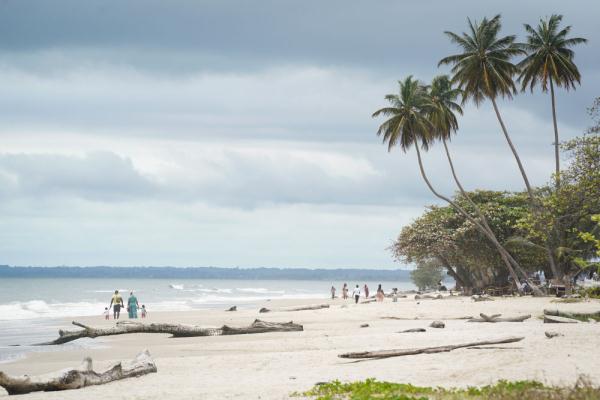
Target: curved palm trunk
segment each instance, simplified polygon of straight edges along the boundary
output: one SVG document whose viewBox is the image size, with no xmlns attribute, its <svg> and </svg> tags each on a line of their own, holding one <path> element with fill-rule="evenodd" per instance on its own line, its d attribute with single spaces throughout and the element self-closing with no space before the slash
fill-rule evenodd
<svg viewBox="0 0 600 400">
<path fill-rule="evenodd" d="M 496 103 L 495 98 L 491 97 L 491 101 L 498 120 L 501 126 L 503 133 L 512 152 L 517 163 L 528 193 L 531 207 L 533 212 L 539 215 L 540 213 L 539 205 L 537 202 L 525 171 L 519 156 L 505 126 Z M 552 251 L 546 242 L 545 247 L 548 259 L 553 275 L 557 278 L 562 279 L 562 274 L 560 274 L 557 268 Z"/>
<path fill-rule="evenodd" d="M 559 145 L 559 137 L 557 123 L 555 98 L 553 81 L 551 75 L 548 81 L 550 81 L 552 113 L 553 121 L 554 133 L 555 141 L 554 139 L 555 157 L 555 180 L 557 190 L 560 186 L 560 168 Z"/>
<path fill-rule="evenodd" d="M 465 190 L 457 176 L 447 144 L 446 139 L 442 138 L 445 151 L 450 167 L 453 178 L 462 195 L 466 198 L 474 209 L 480 221 L 489 234 L 494 237 L 495 241 L 499 244 L 497 247 L 498 251 L 503 252 L 508 260 L 513 266 L 524 278 L 527 282 L 536 292 L 536 294 L 542 294 L 534 283 L 529 280 L 526 273 L 520 265 L 504 247 L 499 242 L 493 231 L 489 225 L 485 217 L 477 204 L 473 201 Z"/>
<path fill-rule="evenodd" d="M 445 196 L 438 193 L 431 184 L 425 173 L 419 148 L 417 143 L 415 143 L 415 147 L 417 154 L 420 171 L 421 175 L 431 192 L 437 197 L 447 202 L 478 228 L 498 249 L 501 246 L 492 234 L 491 236 L 488 231 L 478 222 L 473 218 L 461 207 L 453 201 Z M 521 291 L 521 283 L 511 264 L 503 251 L 499 250 L 500 255 L 516 285 L 518 290 Z"/>
</svg>

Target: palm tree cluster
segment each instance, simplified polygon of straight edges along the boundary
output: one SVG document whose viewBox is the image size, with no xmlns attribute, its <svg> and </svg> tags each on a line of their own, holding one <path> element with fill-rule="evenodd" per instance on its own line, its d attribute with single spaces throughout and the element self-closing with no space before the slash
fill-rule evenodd
<svg viewBox="0 0 600 400">
<path fill-rule="evenodd" d="M 501 16 L 497 15 L 490 19 L 485 18 L 480 22 L 468 21 L 468 31 L 461 34 L 445 32 L 449 39 L 460 48 L 461 53 L 442 58 L 437 66 L 450 65 L 452 76 L 442 75 L 435 77 L 429 86 L 409 76 L 399 83 L 399 94 L 390 94 L 385 97 L 390 106 L 376 111 L 372 117 L 384 116 L 388 119 L 380 125 L 377 133 L 390 150 L 398 145 L 405 153 L 414 145 L 422 178 L 434 195 L 450 204 L 478 229 L 496 248 L 517 287 L 521 287 L 519 274 L 537 291 L 536 287 L 527 279 L 527 275 L 518 263 L 498 240 L 483 214 L 465 191 L 456 173 L 448 145 L 451 136 L 459 130 L 456 114 L 463 114 L 462 106 L 471 100 L 477 107 L 487 100 L 491 102 L 503 134 L 513 154 L 527 191 L 532 212 L 541 213 L 541 206 L 536 197 L 520 158 L 500 113 L 497 103 L 498 98 L 511 98 L 518 93 L 517 83 L 521 82 L 521 90 L 532 89 L 539 83 L 544 92 L 550 87 L 555 138 L 556 180 L 557 189 L 560 181 L 558 150 L 559 145 L 555 103 L 554 84 L 569 89 L 580 83 L 580 74 L 574 62 L 574 54 L 570 47 L 587 42 L 582 38 L 568 38 L 571 27 L 559 28 L 562 16 L 554 15 L 540 22 L 536 30 L 525 23 L 527 35 L 526 43 L 517 43 L 515 35 L 501 36 Z M 473 216 L 449 198 L 438 192 L 430 183 L 424 168 L 420 149 L 426 151 L 437 142 L 442 142 L 454 180 L 459 190 L 476 212 Z M 555 263 L 555 253 L 546 242 L 548 261 L 554 277 L 563 278 Z M 513 59 L 519 56 L 525 57 L 518 63 L 514 63 Z"/>
</svg>

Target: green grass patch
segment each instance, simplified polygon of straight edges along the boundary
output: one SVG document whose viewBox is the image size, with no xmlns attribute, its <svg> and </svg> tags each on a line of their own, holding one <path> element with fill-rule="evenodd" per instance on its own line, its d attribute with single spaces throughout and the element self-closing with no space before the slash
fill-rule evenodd
<svg viewBox="0 0 600 400">
<path fill-rule="evenodd" d="M 514 382 L 500 381 L 494 385 L 479 387 L 471 387 L 464 389 L 452 389 L 425 387 L 421 387 L 408 384 L 384 382 L 373 379 L 347 383 L 336 381 L 316 385 L 313 389 L 303 393 L 296 393 L 292 396 L 308 399 L 321 400 L 445 400 L 581 400 L 595 400 L 600 399 L 600 388 L 596 388 L 582 380 L 572 387 L 563 388 L 559 387 L 550 387 L 536 381 L 520 381 Z"/>
</svg>

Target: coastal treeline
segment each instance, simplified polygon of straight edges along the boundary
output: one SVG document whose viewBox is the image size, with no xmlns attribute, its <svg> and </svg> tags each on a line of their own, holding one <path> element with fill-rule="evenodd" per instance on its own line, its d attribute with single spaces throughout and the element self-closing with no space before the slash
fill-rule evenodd
<svg viewBox="0 0 600 400">
<path fill-rule="evenodd" d="M 505 286 L 510 279 L 520 291 L 526 281 L 536 294 L 540 292 L 530 273 L 542 270 L 546 278 L 558 280 L 568 286 L 579 271 L 593 265 L 597 255 L 598 216 L 600 212 L 600 124 L 598 118 L 600 98 L 596 100 L 589 111 L 594 125 L 582 136 L 566 142 L 560 142 L 555 89 L 574 90 L 581 82 L 573 48 L 586 42 L 585 38 L 571 37 L 571 26 L 562 26 L 562 16 L 554 15 L 540 20 L 537 26 L 524 25 L 525 41 L 519 42 L 516 35 L 503 35 L 500 15 L 478 21 L 468 20 L 468 30 L 460 34 L 446 31 L 446 35 L 460 52 L 440 59 L 438 66 L 450 65 L 450 75 L 437 75 L 429 84 L 422 82 L 411 75 L 400 81 L 398 93 L 385 96 L 389 105 L 376 111 L 372 117 L 386 117 L 377 132 L 390 151 L 397 146 L 404 152 L 415 149 L 420 173 L 429 190 L 448 206 L 430 206 L 426 213 L 404 228 L 391 248 L 395 258 L 401 262 L 417 264 L 417 272 L 412 275 L 422 279 L 439 276 L 439 271 L 446 270 L 463 288 L 482 288 L 489 285 Z M 463 114 L 463 107 L 470 101 L 477 107 L 489 102 L 494 110 L 500 133 L 511 151 L 525 190 L 518 193 L 481 190 L 466 191 L 455 168 L 449 141 L 459 130 L 458 117 Z M 548 94 L 553 130 L 547 136 L 553 143 L 555 164 L 547 184 L 540 187 L 533 186 L 510 134 L 509 121 L 504 120 L 498 104 L 499 99 L 510 100 L 520 92 L 532 91 L 538 88 Z M 454 196 L 441 193 L 430 180 L 421 154 L 436 146 L 441 146 L 457 191 Z M 560 165 L 561 151 L 568 160 L 566 167 Z"/>
</svg>

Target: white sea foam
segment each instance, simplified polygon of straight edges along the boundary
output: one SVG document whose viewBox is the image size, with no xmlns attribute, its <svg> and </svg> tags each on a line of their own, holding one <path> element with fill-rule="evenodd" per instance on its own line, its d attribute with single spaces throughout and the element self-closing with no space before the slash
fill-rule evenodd
<svg viewBox="0 0 600 400">
<path fill-rule="evenodd" d="M 104 303 L 79 302 L 77 303 L 48 303 L 42 300 L 32 300 L 24 302 L 13 302 L 6 304 L 0 304 L 0 320 L 13 320 L 43 318 L 51 318 L 73 316 L 96 315 L 100 315 L 106 306 Z"/>
<path fill-rule="evenodd" d="M 236 288 L 236 291 L 249 293 L 268 294 L 283 294 L 286 292 L 282 290 L 270 290 L 266 288 L 255 288 L 249 287 L 251 288 Z"/>
</svg>

